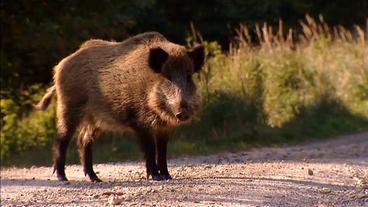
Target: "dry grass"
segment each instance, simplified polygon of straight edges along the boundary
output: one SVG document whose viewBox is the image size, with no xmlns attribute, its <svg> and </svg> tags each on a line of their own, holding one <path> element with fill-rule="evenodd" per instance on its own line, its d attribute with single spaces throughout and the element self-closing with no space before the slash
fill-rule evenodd
<svg viewBox="0 0 368 207">
<path fill-rule="evenodd" d="M 301 26 L 298 32 L 292 29 L 285 31 L 282 20 L 279 21 L 279 26 L 275 29 L 266 24 L 262 26 L 256 25 L 253 30 L 242 24 L 236 31 L 237 35 L 235 42 L 231 44 L 229 53 L 213 55 L 218 49 L 209 43 L 205 42 L 211 56 L 200 80 L 200 84 L 204 89 L 205 97 L 221 92 L 239 97 L 246 102 L 255 104 L 261 113 L 260 115 L 268 125 L 280 127 L 295 118 L 302 110 L 310 108 L 324 101 L 333 102 L 340 104 L 353 114 L 368 118 L 368 43 L 365 38 L 363 29 L 354 25 L 354 30 L 350 31 L 340 26 L 330 27 L 325 23 L 322 16 L 318 21 L 306 15 L 305 20 L 299 22 Z M 194 30 L 197 40 L 202 40 L 201 36 Z M 255 35 L 250 35 L 252 30 Z"/>
</svg>

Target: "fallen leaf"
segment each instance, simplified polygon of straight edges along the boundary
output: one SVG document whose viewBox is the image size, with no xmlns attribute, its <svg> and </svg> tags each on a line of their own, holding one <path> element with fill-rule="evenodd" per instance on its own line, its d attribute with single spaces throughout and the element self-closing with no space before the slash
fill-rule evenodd
<svg viewBox="0 0 368 207">
<path fill-rule="evenodd" d="M 328 193 L 331 193 L 331 189 L 326 188 L 322 188 L 318 190 L 320 191 L 318 192 L 326 194 Z"/>
</svg>

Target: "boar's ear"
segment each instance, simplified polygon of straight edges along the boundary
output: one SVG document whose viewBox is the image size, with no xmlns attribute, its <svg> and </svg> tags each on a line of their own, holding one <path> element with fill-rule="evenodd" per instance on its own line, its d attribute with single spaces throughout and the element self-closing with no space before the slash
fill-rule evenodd
<svg viewBox="0 0 368 207">
<path fill-rule="evenodd" d="M 194 72 L 199 72 L 202 67 L 204 63 L 205 56 L 205 52 L 204 47 L 203 45 L 196 45 L 192 50 L 188 51 L 188 55 L 192 60 L 194 64 Z"/>
<path fill-rule="evenodd" d="M 155 48 L 151 48 L 149 52 L 149 65 L 156 73 L 160 73 L 163 65 L 164 63 L 167 59 L 169 55 L 168 54 L 168 53 L 161 48 L 159 47 Z"/>
</svg>

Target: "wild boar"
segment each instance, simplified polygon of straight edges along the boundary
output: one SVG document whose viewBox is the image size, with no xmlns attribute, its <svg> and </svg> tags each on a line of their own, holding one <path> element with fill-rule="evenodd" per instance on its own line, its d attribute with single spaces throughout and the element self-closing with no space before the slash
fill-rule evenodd
<svg viewBox="0 0 368 207">
<path fill-rule="evenodd" d="M 153 180 L 164 180 L 171 179 L 167 166 L 167 143 L 174 129 L 184 123 L 189 122 L 201 105 L 201 99 L 196 90 L 196 86 L 192 78 L 193 74 L 201 70 L 205 60 L 204 46 L 199 45 L 189 50 L 182 46 L 168 41 L 162 34 L 155 32 L 146 32 L 119 42 L 112 42 L 101 40 L 90 40 L 81 45 L 77 51 L 63 59 L 54 67 L 54 84 L 35 107 L 42 110 L 46 109 L 55 94 L 57 98 L 57 132 L 54 139 L 53 150 L 53 164 L 59 181 L 67 181 L 65 173 L 65 158 L 68 145 L 73 136 L 78 131 L 77 141 L 81 162 L 86 176 L 87 174 L 92 182 L 101 182 L 92 167 L 92 144 L 101 131 L 110 131 L 121 132 L 130 130 L 136 133 L 145 158 L 147 177 L 151 176 Z"/>
</svg>

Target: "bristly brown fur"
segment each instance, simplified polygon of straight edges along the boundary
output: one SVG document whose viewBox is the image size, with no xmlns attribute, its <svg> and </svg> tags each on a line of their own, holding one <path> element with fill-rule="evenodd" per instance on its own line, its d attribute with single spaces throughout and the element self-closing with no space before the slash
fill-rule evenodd
<svg viewBox="0 0 368 207">
<path fill-rule="evenodd" d="M 166 163 L 166 146 L 169 135 L 177 126 L 188 121 L 198 109 L 201 101 L 191 76 L 204 63 L 199 59 L 204 57 L 203 48 L 199 48 L 194 52 L 188 51 L 182 46 L 170 42 L 163 36 L 156 32 L 148 32 L 133 37 L 121 42 L 110 42 L 102 40 L 90 40 L 82 44 L 79 50 L 65 58 L 54 68 L 54 84 L 38 105 L 40 109 L 45 109 L 49 103 L 53 94 L 57 95 L 57 107 L 58 129 L 54 145 L 54 166 L 59 180 L 66 180 L 64 169 L 66 151 L 69 141 L 77 129 L 80 129 L 81 134 L 78 139 L 79 150 L 82 164 L 86 173 L 92 181 L 100 181 L 92 169 L 92 163 L 91 146 L 99 131 L 107 130 L 120 132 L 128 129 L 136 132 L 140 140 L 146 159 L 147 173 L 155 179 L 169 179 Z"/>
</svg>

